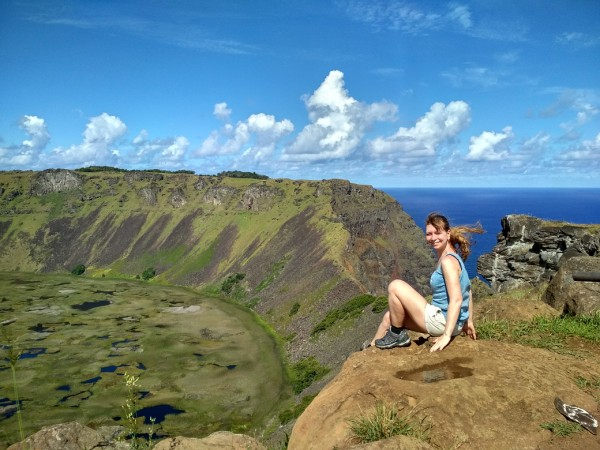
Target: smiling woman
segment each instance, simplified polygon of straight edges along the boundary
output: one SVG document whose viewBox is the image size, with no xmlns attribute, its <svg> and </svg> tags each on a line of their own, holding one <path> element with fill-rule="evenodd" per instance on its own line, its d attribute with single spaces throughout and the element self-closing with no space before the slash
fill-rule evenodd
<svg viewBox="0 0 600 450">
<path fill-rule="evenodd" d="M 18 320 L 3 326 L 3 341 L 0 347 L 0 398 L 12 402 L 13 390 L 3 353 L 12 350 L 23 351 L 23 357 L 16 362 L 17 381 L 21 399 L 24 431 L 28 435 L 47 425 L 73 421 L 97 425 L 123 425 L 122 408 L 127 396 L 123 375 L 130 372 L 140 377 L 140 385 L 145 394 L 139 401 L 140 415 L 162 412 L 156 427 L 160 435 L 200 437 L 217 430 L 261 429 L 268 419 L 277 414 L 278 405 L 289 393 L 276 343 L 255 320 L 252 314 L 230 303 L 201 296 L 196 291 L 121 280 L 94 279 L 61 275 L 40 275 L 21 273 L 0 273 L 0 285 L 4 298 L 3 304 Z M 0 414 L 0 426 L 5 432 L 1 438 L 0 447 L 19 441 L 18 421 L 15 414 Z M 74 308 L 79 305 L 104 302 L 102 307 Z M 47 331 L 42 335 L 34 330 L 41 326 Z M 70 392 L 64 396 L 65 385 Z M 23 287 L 36 286 L 33 290 Z"/>
</svg>

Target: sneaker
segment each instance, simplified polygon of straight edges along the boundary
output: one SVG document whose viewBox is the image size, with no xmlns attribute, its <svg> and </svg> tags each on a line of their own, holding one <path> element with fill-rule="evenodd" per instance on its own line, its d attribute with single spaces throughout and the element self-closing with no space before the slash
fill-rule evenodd
<svg viewBox="0 0 600 450">
<path fill-rule="evenodd" d="M 375 341 L 375 346 L 380 349 L 388 349 L 396 347 L 401 347 L 410 346 L 411 340 L 406 330 L 402 330 L 399 334 L 393 333 L 390 328 L 387 332 L 384 337 Z"/>
<path fill-rule="evenodd" d="M 364 342 L 363 343 L 361 346 L 361 351 L 366 349 L 370 347 L 371 347 L 371 341 L 368 340 Z"/>
</svg>

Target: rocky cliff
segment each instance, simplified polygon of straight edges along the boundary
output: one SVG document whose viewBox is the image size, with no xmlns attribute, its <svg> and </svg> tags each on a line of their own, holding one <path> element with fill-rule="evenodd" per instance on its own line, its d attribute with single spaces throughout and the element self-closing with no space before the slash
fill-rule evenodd
<svg viewBox="0 0 600 450">
<path fill-rule="evenodd" d="M 227 292 L 238 301 L 254 309 L 288 341 L 288 352 L 292 361 L 312 355 L 328 367 L 337 368 L 374 328 L 380 316 L 367 308 L 357 317 L 339 321 L 335 328 L 315 335 L 312 329 L 333 309 L 340 308 L 358 294 L 384 295 L 387 284 L 392 277 L 402 277 L 425 289 L 433 261 L 421 230 L 393 198 L 369 186 L 358 185 L 342 180 L 305 181 L 243 179 L 179 173 L 47 170 L 42 172 L 0 172 L 0 271 L 67 272 L 80 263 L 87 268 L 86 276 L 136 277 L 149 267 L 157 272 L 156 281 L 195 287 L 223 295 L 223 283 L 229 283 Z"/>
<path fill-rule="evenodd" d="M 583 225 L 553 221 L 548 221 L 525 215 L 507 215 L 502 220 L 502 231 L 498 234 L 497 243 L 492 252 L 481 256 L 477 263 L 478 273 L 490 282 L 493 288 L 499 292 L 526 285 L 533 285 L 550 280 L 559 269 L 562 261 L 575 256 L 600 256 L 600 225 Z"/>
</svg>

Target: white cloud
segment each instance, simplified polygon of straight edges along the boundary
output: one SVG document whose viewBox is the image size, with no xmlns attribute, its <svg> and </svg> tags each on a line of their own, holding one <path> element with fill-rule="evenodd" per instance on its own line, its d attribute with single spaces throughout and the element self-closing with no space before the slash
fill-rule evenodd
<svg viewBox="0 0 600 450">
<path fill-rule="evenodd" d="M 30 137 L 30 139 L 23 141 L 22 145 L 33 150 L 43 150 L 50 140 L 50 135 L 44 120 L 36 116 L 25 115 L 20 122 L 20 126 Z"/>
<path fill-rule="evenodd" d="M 462 28 L 467 29 L 472 26 L 471 14 L 468 7 L 466 6 L 454 3 L 450 3 L 450 12 L 448 13 L 448 17 L 451 22 L 455 22 L 459 24 Z"/>
<path fill-rule="evenodd" d="M 557 156 L 557 160 L 566 161 L 573 163 L 579 161 L 587 163 L 594 161 L 596 166 L 600 161 L 600 133 L 598 133 L 594 139 L 584 141 L 577 147 L 563 153 Z"/>
<path fill-rule="evenodd" d="M 126 133 L 127 127 L 118 117 L 110 115 L 106 113 L 102 113 L 101 115 L 91 118 L 87 125 L 83 135 L 83 143 L 66 148 L 59 147 L 54 150 L 51 158 L 54 163 L 58 165 L 72 165 L 76 164 L 85 165 L 95 165 L 114 164 L 117 160 L 119 153 L 117 149 L 113 148 L 113 144 Z"/>
<path fill-rule="evenodd" d="M 215 104 L 213 112 L 214 116 L 224 121 L 228 121 L 230 117 L 232 111 L 225 102 L 221 102 L 223 103 L 219 103 Z"/>
<path fill-rule="evenodd" d="M 600 37 L 596 36 L 593 36 L 579 32 L 564 32 L 556 38 L 556 42 L 564 45 L 568 45 L 572 46 L 576 48 L 585 48 L 594 47 L 600 44 Z"/>
<path fill-rule="evenodd" d="M 15 145 L 7 147 L 0 147 L 0 164 L 4 167 L 12 167 L 35 166 L 37 163 L 41 154 L 49 142 L 51 137 L 44 119 L 38 117 L 33 115 L 25 115 L 19 121 L 19 127 L 28 135 L 28 139 L 23 140 L 21 145 Z"/>
<path fill-rule="evenodd" d="M 469 105 L 462 101 L 455 101 L 446 105 L 438 102 L 431 106 L 430 110 L 411 128 L 402 127 L 392 136 L 373 139 L 368 146 L 372 156 L 379 156 L 396 153 L 403 157 L 422 157 L 433 156 L 440 145 L 454 140 L 460 132 L 469 125 L 471 117 Z"/>
<path fill-rule="evenodd" d="M 168 138 L 148 140 L 148 132 L 143 130 L 131 141 L 134 147 L 133 162 L 138 166 L 162 168 L 163 167 L 178 167 L 183 161 L 190 144 L 187 138 L 182 136 L 172 138 Z"/>
<path fill-rule="evenodd" d="M 344 86 L 343 73 L 335 70 L 330 72 L 321 85 L 314 91 L 312 95 L 304 98 L 308 112 L 308 116 L 311 123 L 300 131 L 293 142 L 284 149 L 282 159 L 286 161 L 303 161 L 307 162 L 345 158 L 351 155 L 359 147 L 366 131 L 377 121 L 389 121 L 394 119 L 398 108 L 391 103 L 385 102 L 366 104 L 359 102 L 350 96 Z"/>
<path fill-rule="evenodd" d="M 513 138 L 512 126 L 506 126 L 501 133 L 485 131 L 480 135 L 471 137 L 470 141 L 469 150 L 466 159 L 470 161 L 497 161 L 506 159 L 509 154 L 509 146 Z"/>
<path fill-rule="evenodd" d="M 212 131 L 209 136 L 205 139 L 194 155 L 201 157 L 242 154 L 242 158 L 258 161 L 263 160 L 271 155 L 282 138 L 291 133 L 294 129 L 293 123 L 286 118 L 278 122 L 274 116 L 261 113 L 249 115 L 248 120 L 238 122 L 235 126 L 227 123 L 219 130 Z M 214 111 L 216 117 L 229 119 L 231 111 L 225 103 L 218 103 L 215 107 Z"/>
</svg>

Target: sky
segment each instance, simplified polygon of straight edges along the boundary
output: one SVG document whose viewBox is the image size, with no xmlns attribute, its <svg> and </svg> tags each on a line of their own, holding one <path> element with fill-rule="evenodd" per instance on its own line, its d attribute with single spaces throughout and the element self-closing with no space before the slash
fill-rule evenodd
<svg viewBox="0 0 600 450">
<path fill-rule="evenodd" d="M 232 170 L 255 172 L 273 178 L 313 180 L 339 178 L 376 187 L 600 187 L 600 0 L 477 0 L 473 1 L 333 0 L 1 0 L 0 5 L 0 170 L 31 170 L 109 166 L 133 170 L 149 169 L 190 170 L 206 176 Z"/>
</svg>

